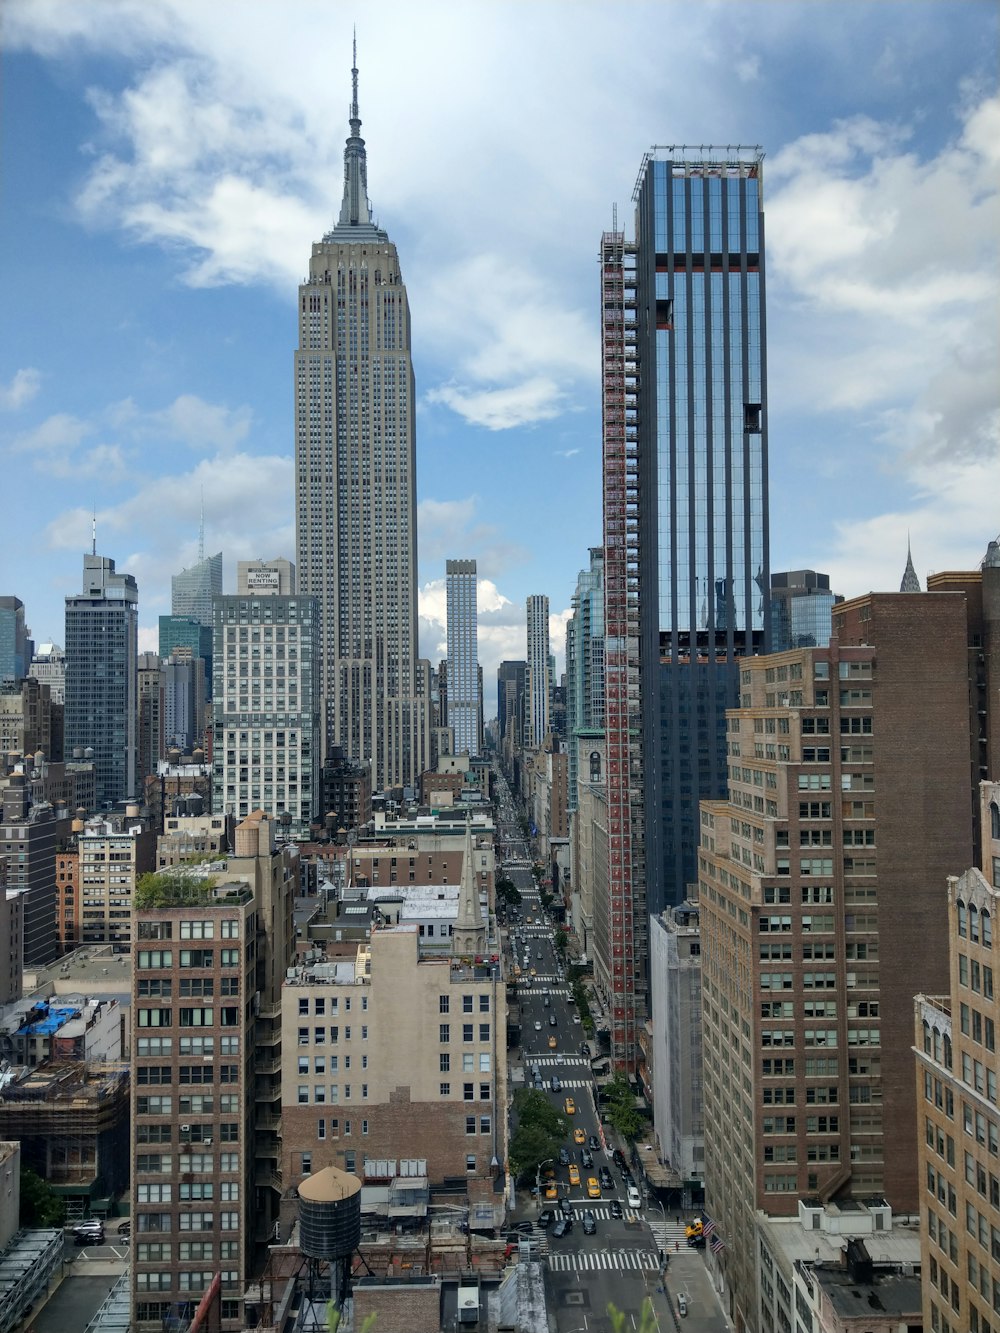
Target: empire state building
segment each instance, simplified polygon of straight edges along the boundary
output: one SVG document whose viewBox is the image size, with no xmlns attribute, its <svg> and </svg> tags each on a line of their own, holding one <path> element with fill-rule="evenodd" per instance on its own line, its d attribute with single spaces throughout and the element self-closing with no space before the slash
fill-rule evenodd
<svg viewBox="0 0 1000 1333">
<path fill-rule="evenodd" d="M 326 748 L 338 744 L 352 761 L 371 763 L 373 789 L 415 785 L 428 763 L 430 736 L 430 665 L 418 659 L 415 443 L 415 396 L 408 301 L 395 246 L 373 219 L 367 192 L 367 164 L 358 106 L 358 73 L 355 53 L 352 100 L 344 159 L 344 194 L 338 222 L 312 249 L 308 276 L 299 289 L 299 344 L 295 354 L 295 435 L 298 592 L 319 599 L 319 643 Z"/>
</svg>

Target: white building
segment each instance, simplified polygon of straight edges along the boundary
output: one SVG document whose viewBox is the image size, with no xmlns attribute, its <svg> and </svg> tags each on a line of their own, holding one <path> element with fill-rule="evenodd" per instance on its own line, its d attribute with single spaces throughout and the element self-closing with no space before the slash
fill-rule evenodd
<svg viewBox="0 0 1000 1333">
<path fill-rule="evenodd" d="M 662 1161 L 668 1162 L 689 1188 L 704 1180 L 704 1138 L 702 1088 L 702 1045 L 700 936 L 697 905 L 688 903 L 650 919 L 650 967 L 653 1058 L 654 1126 Z"/>
<path fill-rule="evenodd" d="M 527 598 L 527 661 L 526 684 L 528 717 L 527 722 L 527 742 L 533 749 L 541 745 L 549 730 L 549 701 L 550 689 L 549 666 L 549 598 L 544 595 L 532 595 Z"/>
</svg>

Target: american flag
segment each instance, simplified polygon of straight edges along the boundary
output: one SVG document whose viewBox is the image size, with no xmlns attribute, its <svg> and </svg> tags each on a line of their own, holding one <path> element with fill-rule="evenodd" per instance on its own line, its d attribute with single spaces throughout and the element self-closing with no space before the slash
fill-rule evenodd
<svg viewBox="0 0 1000 1333">
<path fill-rule="evenodd" d="M 717 1235 L 712 1239 L 710 1247 L 713 1254 L 716 1254 L 724 1248 L 725 1244 L 721 1236 Z"/>
<path fill-rule="evenodd" d="M 703 1230 L 702 1234 L 706 1240 L 716 1229 L 716 1223 L 712 1220 L 705 1219 L 703 1223 Z"/>
</svg>

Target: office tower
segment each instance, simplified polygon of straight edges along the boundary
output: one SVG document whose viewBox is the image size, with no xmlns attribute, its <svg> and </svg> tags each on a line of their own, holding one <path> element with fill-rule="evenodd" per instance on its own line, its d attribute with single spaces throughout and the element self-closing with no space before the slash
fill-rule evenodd
<svg viewBox="0 0 1000 1333">
<path fill-rule="evenodd" d="M 164 660 L 169 659 L 176 649 L 183 650 L 194 659 L 201 659 L 204 663 L 206 702 L 212 699 L 212 627 L 186 617 L 159 616 L 159 655 Z"/>
<path fill-rule="evenodd" d="M 23 961 L 25 965 L 45 965 L 56 955 L 56 920 L 57 902 L 55 864 L 57 843 L 69 830 L 69 821 L 57 819 L 53 807 L 46 802 L 33 803 L 27 777 L 22 771 L 11 774 L 3 790 L 0 817 L 0 860 L 4 861 L 4 878 L 0 883 L 0 891 L 19 898 L 20 937 L 23 943 Z"/>
<path fill-rule="evenodd" d="M 995 941 L 1000 903 L 1000 783 L 983 782 L 981 842 L 987 850 L 983 872 L 975 866 L 947 879 L 948 988 L 940 994 L 918 994 L 915 1001 L 916 1092 L 919 1116 L 917 1177 L 921 1184 L 921 1272 L 923 1276 L 923 1328 L 969 1330 L 980 1333 L 995 1327 L 994 1317 L 1000 1293 L 1000 1121 L 996 1037 L 1000 1024 L 1000 989 L 996 984 Z"/>
<path fill-rule="evenodd" d="M 516 741 L 518 748 L 522 744 L 524 727 L 526 678 L 527 664 L 523 661 L 504 660 L 498 668 L 498 699 L 497 708 L 498 728 L 501 741 L 506 739 L 509 728 L 513 727 L 516 733 Z"/>
<path fill-rule="evenodd" d="M 683 901 L 697 877 L 700 799 L 724 796 L 727 776 L 725 710 L 738 702 L 738 658 L 767 650 L 769 589 L 764 241 L 761 184 L 763 153 L 760 148 L 687 148 L 652 149 L 643 163 L 636 189 L 635 330 L 639 366 L 637 404 L 638 559 L 643 760 L 646 798 L 645 838 L 646 878 L 651 913 Z"/>
<path fill-rule="evenodd" d="M 212 627 L 212 605 L 215 597 L 222 595 L 222 552 L 208 557 L 201 556 L 195 565 L 173 576 L 171 580 L 171 610 L 172 616 L 196 621 L 205 627 Z"/>
<path fill-rule="evenodd" d="M 49 686 L 31 677 L 25 677 L 16 684 L 0 684 L 0 756 L 22 756 L 31 761 L 39 750 L 47 760 L 53 756 L 52 707 Z"/>
<path fill-rule="evenodd" d="M 51 643 L 41 643 L 38 647 L 32 659 L 28 673 L 31 677 L 49 685 L 51 701 L 55 704 L 63 705 L 65 701 L 66 658 L 63 649 L 58 645 Z"/>
<path fill-rule="evenodd" d="M 25 620 L 24 605 L 19 598 L 12 596 L 0 596 L 0 684 L 15 684 L 27 675 L 33 652 L 33 645 Z"/>
<path fill-rule="evenodd" d="M 653 1048 L 652 1068 L 654 1128 L 661 1160 L 670 1163 L 684 1190 L 700 1196 L 704 1181 L 704 1142 L 702 1040 L 702 962 L 698 904 L 689 902 L 650 918 L 650 1009 L 655 1016 L 649 1041 Z"/>
<path fill-rule="evenodd" d="M 569 811 L 576 811 L 579 755 L 577 739 L 581 732 L 603 731 L 605 718 L 604 667 L 604 551 L 600 546 L 590 549 L 590 568 L 580 571 L 572 601 L 572 614 L 566 626 L 566 730 L 570 743 L 568 749 Z"/>
<path fill-rule="evenodd" d="M 835 608 L 830 646 L 746 659 L 741 663 L 741 706 L 730 715 L 729 801 L 703 804 L 700 903 L 703 992 L 706 1203 L 726 1243 L 724 1266 L 736 1327 L 754 1327 L 757 1269 L 754 1214 L 795 1215 L 801 1199 L 850 1203 L 882 1195 L 896 1213 L 915 1213 L 921 1208 L 912 1055 L 913 995 L 943 988 L 947 973 L 944 879 L 972 856 L 967 599 L 958 592 L 918 594 L 871 594 Z"/>
<path fill-rule="evenodd" d="M 205 663 L 203 659 L 191 656 L 187 650 L 176 649 L 162 664 L 163 688 L 163 735 L 166 749 L 176 748 L 183 754 L 189 754 L 202 743 L 206 703 L 209 697 L 207 693 Z"/>
<path fill-rule="evenodd" d="M 157 771 L 158 762 L 165 752 L 165 735 L 164 724 L 165 716 L 164 675 L 159 654 L 146 652 L 138 654 L 137 663 L 138 720 L 137 737 L 138 756 L 137 761 L 138 794 L 142 789 L 147 777 Z"/>
<path fill-rule="evenodd" d="M 477 633 L 477 568 L 475 560 L 446 560 L 446 585 L 448 664 L 448 710 L 447 723 L 454 732 L 454 753 L 466 752 L 472 757 L 478 756 L 481 725 Z"/>
<path fill-rule="evenodd" d="M 134 576 L 115 573 L 115 560 L 96 555 L 96 550 L 84 556 L 82 592 L 65 598 L 66 654 L 65 710 L 65 750 L 68 755 L 78 748 L 94 751 L 98 803 L 113 803 L 136 794 L 137 734 L 138 707 L 137 680 L 138 591 Z"/>
<path fill-rule="evenodd" d="M 829 576 L 809 569 L 772 573 L 770 586 L 771 634 L 771 652 L 778 652 L 801 647 L 824 646 L 829 642 L 833 607 L 845 599 L 830 590 Z"/>
<path fill-rule="evenodd" d="M 213 735 L 214 739 L 213 810 L 243 819 L 259 809 L 279 821 L 291 837 L 307 838 L 312 822 L 319 817 L 320 749 L 315 599 L 277 590 L 291 587 L 295 573 L 287 561 L 239 562 L 238 593 L 215 599 Z"/>
<path fill-rule="evenodd" d="M 549 731 L 549 598 L 544 595 L 532 595 L 527 598 L 527 660 L 526 683 L 527 714 L 525 744 L 532 748 L 540 747 Z"/>
<path fill-rule="evenodd" d="M 430 722 L 429 666 L 418 660 L 415 403 L 408 302 L 396 250 L 383 229 L 373 223 L 367 192 L 366 150 L 360 129 L 355 65 L 341 209 L 337 223 L 312 249 L 307 280 L 299 289 L 299 344 L 295 354 L 296 533 L 299 592 L 319 602 L 319 656 L 325 724 L 324 747 L 340 745 L 349 761 L 371 763 L 373 790 L 416 785 L 428 763 Z"/>
<path fill-rule="evenodd" d="M 900 586 L 900 592 L 921 592 L 920 581 L 913 564 L 910 544 L 908 540 L 907 558 Z"/>
<path fill-rule="evenodd" d="M 158 1333 L 174 1318 L 184 1328 L 217 1274 L 221 1284 L 221 1329 L 243 1329 L 243 1293 L 257 1247 L 272 1238 L 281 1183 L 276 1133 L 280 1092 L 280 992 L 294 949 L 293 900 L 299 872 L 294 847 L 278 847 L 275 824 L 257 814 L 236 827 L 236 850 L 220 873 L 203 880 L 174 871 L 160 875 L 136 900 L 133 952 L 132 1160 L 133 1252 L 130 1281 L 132 1326 L 139 1333 Z"/>
</svg>

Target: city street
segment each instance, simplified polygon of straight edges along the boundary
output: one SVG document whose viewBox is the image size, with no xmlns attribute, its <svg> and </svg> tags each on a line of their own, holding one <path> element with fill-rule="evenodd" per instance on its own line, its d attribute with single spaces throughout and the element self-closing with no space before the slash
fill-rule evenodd
<svg viewBox="0 0 1000 1333">
<path fill-rule="evenodd" d="M 520 1049 L 510 1052 L 511 1087 L 537 1088 L 567 1120 L 566 1165 L 554 1161 L 556 1198 L 534 1197 L 529 1189 L 519 1190 L 513 1222 L 533 1221 L 532 1254 L 545 1257 L 550 1306 L 558 1333 L 613 1333 L 607 1309 L 610 1302 L 636 1321 L 644 1299 L 649 1296 L 661 1330 L 676 1328 L 678 1294 L 684 1294 L 688 1310 L 685 1325 L 693 1333 L 724 1333 L 727 1327 L 700 1252 L 686 1247 L 684 1224 L 655 1206 L 647 1217 L 642 1208 L 629 1208 L 622 1174 L 615 1165 L 598 1113 L 591 1057 L 580 1050 L 585 1041 L 595 1055 L 594 1041 L 586 1037 L 571 1001 L 571 990 L 553 945 L 554 930 L 545 915 L 531 869 L 529 853 L 515 825 L 501 828 L 509 849 L 503 871 L 523 896 L 520 906 L 511 912 L 508 933 L 508 976 L 515 982 L 520 1018 Z M 568 1203 L 574 1226 L 559 1238 L 552 1233 L 563 1201 Z M 599 1198 L 588 1198 L 587 1179 L 599 1177 L 606 1173 Z M 595 1234 L 585 1235 L 582 1218 L 588 1209 L 594 1216 Z M 547 1210 L 554 1215 L 549 1225 L 539 1229 L 538 1220 Z M 668 1260 L 665 1281 L 659 1264 L 661 1246 Z M 505 816 L 501 801 L 501 826 L 513 821 L 514 815 Z M 579 1183 L 570 1183 L 571 1168 L 577 1169 Z M 574 1131 L 581 1131 L 584 1143 L 574 1142 Z"/>
</svg>

